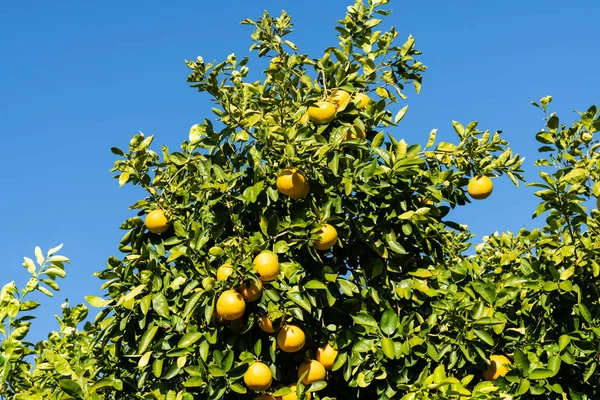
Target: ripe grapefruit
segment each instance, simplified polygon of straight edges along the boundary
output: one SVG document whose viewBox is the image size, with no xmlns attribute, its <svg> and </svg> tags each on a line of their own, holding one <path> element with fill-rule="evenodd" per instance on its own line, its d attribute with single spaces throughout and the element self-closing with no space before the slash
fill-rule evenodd
<svg viewBox="0 0 600 400">
<path fill-rule="evenodd" d="M 145 221 L 145 225 L 149 231 L 156 234 L 163 233 L 168 229 L 168 221 L 165 215 L 163 210 L 157 209 L 147 214 Z"/>
<path fill-rule="evenodd" d="M 244 314 L 245 308 L 245 302 L 242 296 L 237 292 L 233 290 L 225 290 L 219 297 L 217 301 L 216 308 L 217 313 L 222 319 L 231 321 L 240 318 Z"/>
<path fill-rule="evenodd" d="M 485 199 L 490 196 L 493 190 L 493 184 L 490 178 L 486 176 L 478 176 L 471 179 L 468 184 L 468 192 L 471 197 L 478 200 Z"/>
<path fill-rule="evenodd" d="M 254 271 L 258 274 L 263 282 L 267 282 L 275 280 L 278 276 L 280 271 L 279 264 L 277 257 L 275 254 L 269 251 L 263 251 L 255 257 L 253 263 L 254 267 Z"/>
<path fill-rule="evenodd" d="M 302 329 L 295 325 L 287 325 L 282 327 L 277 335 L 277 343 L 280 349 L 285 352 L 290 353 L 300 351 L 304 347 L 305 341 L 305 335 Z"/>
</svg>

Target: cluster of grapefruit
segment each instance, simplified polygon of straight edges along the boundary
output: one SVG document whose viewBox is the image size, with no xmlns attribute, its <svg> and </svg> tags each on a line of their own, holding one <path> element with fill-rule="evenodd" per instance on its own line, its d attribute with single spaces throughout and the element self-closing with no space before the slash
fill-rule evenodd
<svg viewBox="0 0 600 400">
<path fill-rule="evenodd" d="M 270 251 L 262 251 L 253 259 L 253 271 L 258 278 L 248 279 L 239 274 L 243 282 L 239 287 L 227 289 L 219 295 L 216 305 L 216 314 L 220 322 L 239 320 L 246 310 L 246 303 L 254 302 L 262 298 L 263 284 L 277 279 L 280 273 L 278 257 Z M 343 110 L 352 100 L 358 109 L 365 109 L 371 100 L 365 93 L 357 93 L 352 96 L 347 91 L 336 89 L 327 100 L 318 102 L 308 108 L 308 116 L 311 122 L 317 125 L 329 124 L 335 119 L 337 112 Z M 332 369 L 338 351 L 329 344 L 325 344 L 316 351 L 316 359 L 307 360 L 298 366 L 298 379 L 305 385 L 326 379 L 327 371 Z M 276 334 L 276 341 L 280 350 L 286 353 L 293 353 L 302 350 L 305 344 L 305 334 L 300 326 L 283 323 L 277 331 L 268 316 L 264 314 L 258 323 L 259 328 L 269 334 Z M 295 167 L 289 166 L 279 172 L 276 181 L 277 188 L 280 193 L 293 199 L 300 199 L 308 195 L 310 187 L 307 177 Z M 269 366 L 258 360 L 249 366 L 243 378 L 248 389 L 257 392 L 264 392 L 271 387 L 273 376 Z M 311 242 L 317 250 L 327 251 L 337 243 L 338 235 L 334 226 L 322 222 L 317 234 L 318 238 Z M 486 199 L 491 193 L 493 188 L 491 180 L 485 176 L 476 176 L 468 183 L 468 194 L 475 199 Z M 169 223 L 163 210 L 157 209 L 147 214 L 145 223 L 148 230 L 156 235 L 168 231 Z M 486 375 L 486 379 L 494 379 L 507 373 L 504 368 L 505 360 L 492 359 Z M 225 281 L 236 271 L 231 263 L 225 263 L 218 268 L 216 275 L 217 281 Z M 365 132 L 354 124 L 343 136 L 342 140 L 357 139 L 365 139 Z M 277 397 L 277 400 L 296 400 L 296 384 L 288 385 L 290 393 Z M 271 394 L 262 394 L 254 400 L 276 400 Z M 203 286 L 212 288 L 215 282 L 214 278 L 205 278 Z M 310 392 L 306 398 L 310 399 Z"/>
</svg>

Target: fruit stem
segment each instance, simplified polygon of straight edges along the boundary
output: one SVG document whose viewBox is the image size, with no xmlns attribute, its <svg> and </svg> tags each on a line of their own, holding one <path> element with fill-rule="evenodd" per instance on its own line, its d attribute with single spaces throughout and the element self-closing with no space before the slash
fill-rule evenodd
<svg viewBox="0 0 600 400">
<path fill-rule="evenodd" d="M 320 73 L 322 76 L 322 80 L 324 91 L 324 99 L 326 99 L 327 95 L 327 91 L 326 78 L 324 70 L 321 70 Z"/>
</svg>

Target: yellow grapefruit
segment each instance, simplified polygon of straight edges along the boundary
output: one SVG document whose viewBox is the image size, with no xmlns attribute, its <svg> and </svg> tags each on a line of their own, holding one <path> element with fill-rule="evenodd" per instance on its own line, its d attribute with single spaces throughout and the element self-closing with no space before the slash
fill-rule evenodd
<svg viewBox="0 0 600 400">
<path fill-rule="evenodd" d="M 335 118 L 336 110 L 335 105 L 330 102 L 324 101 L 319 101 L 315 105 L 308 108 L 308 116 L 312 122 L 318 125 L 327 124 L 331 122 Z"/>
<path fill-rule="evenodd" d="M 490 358 L 490 363 L 487 369 L 483 373 L 484 379 L 489 381 L 498 379 L 500 377 L 505 376 L 508 371 L 507 366 L 510 366 L 510 360 L 506 357 L 502 355 L 492 355 Z"/>
<path fill-rule="evenodd" d="M 247 282 L 242 283 L 239 289 L 238 287 L 238 292 L 244 297 L 247 302 L 253 302 L 257 300 L 261 297 L 262 291 L 262 284 L 260 281 L 256 281 L 250 278 Z"/>
<path fill-rule="evenodd" d="M 280 171 L 276 180 L 276 185 L 279 191 L 280 192 L 292 198 L 297 199 L 304 197 L 308 192 L 308 182 L 305 176 L 294 167 L 287 167 Z"/>
<path fill-rule="evenodd" d="M 217 301 L 216 308 L 217 313 L 222 319 L 231 321 L 240 318 L 244 314 L 245 308 L 245 302 L 242 296 L 237 292 L 233 290 L 225 290 L 219 297 Z"/>
<path fill-rule="evenodd" d="M 354 101 L 357 102 L 357 108 L 359 109 L 365 109 L 371 100 L 369 96 L 363 93 L 356 93 L 354 97 Z"/>
<path fill-rule="evenodd" d="M 277 335 L 277 343 L 280 349 L 285 352 L 290 353 L 300 351 L 304 347 L 305 341 L 305 335 L 301 328 L 295 325 L 287 325 L 282 327 Z"/>
<path fill-rule="evenodd" d="M 316 357 L 319 362 L 323 365 L 325 369 L 331 371 L 339 350 L 335 350 L 329 343 L 324 346 L 319 348 L 316 353 Z"/>
<path fill-rule="evenodd" d="M 327 250 L 334 246 L 337 241 L 338 236 L 336 229 L 332 225 L 328 224 L 323 224 L 319 232 L 320 238 L 313 241 L 314 246 L 319 250 Z"/>
<path fill-rule="evenodd" d="M 145 221 L 145 225 L 149 231 L 156 234 L 165 232 L 168 228 L 168 221 L 165 215 L 163 210 L 157 209 L 147 214 Z"/>
<path fill-rule="evenodd" d="M 338 109 L 347 102 L 350 97 L 349 93 L 345 91 L 340 89 L 336 89 L 333 93 L 331 97 L 331 99 L 333 102 L 336 108 Z"/>
<path fill-rule="evenodd" d="M 478 176 L 471 179 L 468 184 L 468 192 L 471 197 L 478 200 L 485 199 L 490 196 L 493 190 L 493 184 L 490 178 L 486 176 Z"/>
<path fill-rule="evenodd" d="M 261 280 L 265 282 L 273 281 L 278 277 L 280 269 L 278 260 L 276 255 L 269 251 L 263 251 L 254 258 L 253 265 L 254 271 L 259 275 Z"/>
<path fill-rule="evenodd" d="M 313 382 L 325 380 L 326 376 L 326 371 L 323 365 L 319 361 L 315 360 L 311 360 L 301 364 L 298 369 L 297 375 L 299 380 L 306 372 L 306 375 L 302 378 L 302 382 L 305 386 Z"/>
<path fill-rule="evenodd" d="M 217 269 L 216 277 L 217 275 L 217 280 L 221 281 L 225 280 L 233 273 L 233 269 L 231 264 L 224 264 Z"/>
<path fill-rule="evenodd" d="M 272 374 L 270 368 L 265 364 L 261 362 L 255 362 L 248 368 L 244 375 L 244 382 L 249 389 L 255 391 L 262 391 L 267 389 L 271 386 L 272 380 Z"/>
<path fill-rule="evenodd" d="M 258 325 L 260 329 L 267 333 L 274 333 L 275 331 L 272 322 L 269 317 L 266 315 L 259 320 Z"/>
<path fill-rule="evenodd" d="M 298 398 L 296 394 L 296 390 L 297 386 L 294 384 L 295 385 L 291 385 L 287 386 L 291 389 L 292 392 L 286 395 L 281 396 L 276 399 L 279 400 L 298 400 Z M 306 400 L 310 400 L 311 398 L 311 393 L 306 393 L 305 398 Z"/>
</svg>

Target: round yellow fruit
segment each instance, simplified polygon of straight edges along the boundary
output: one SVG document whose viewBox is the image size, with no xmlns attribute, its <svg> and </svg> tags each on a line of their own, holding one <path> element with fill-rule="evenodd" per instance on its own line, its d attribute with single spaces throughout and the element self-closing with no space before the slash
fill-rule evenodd
<svg viewBox="0 0 600 400">
<path fill-rule="evenodd" d="M 498 378 L 506 375 L 508 371 L 507 366 L 511 366 L 510 360 L 506 357 L 502 355 L 492 355 L 490 358 L 490 363 L 487 369 L 483 373 L 484 379 L 489 381 L 498 379 Z"/>
<path fill-rule="evenodd" d="M 332 225 L 328 224 L 323 224 L 319 232 L 320 238 L 313 241 L 314 246 L 319 250 L 327 250 L 334 246 L 337 241 L 338 236 L 336 229 Z"/>
<path fill-rule="evenodd" d="M 315 105 L 308 108 L 308 113 L 310 120 L 314 123 L 318 125 L 327 124 L 331 122 L 335 118 L 336 112 L 336 108 L 334 104 L 330 102 L 324 101 L 319 101 Z"/>
<path fill-rule="evenodd" d="M 227 279 L 233 272 L 233 269 L 231 264 L 224 264 L 218 268 L 216 273 L 217 279 L 218 281 L 222 281 Z"/>
<path fill-rule="evenodd" d="M 255 362 L 248 368 L 244 375 L 244 382 L 249 389 L 255 391 L 262 391 L 267 389 L 271 386 L 272 382 L 272 373 L 269 367 L 265 364 L 261 362 Z"/>
<path fill-rule="evenodd" d="M 343 104 L 347 102 L 350 97 L 349 93 L 343 90 L 339 89 L 335 90 L 331 97 L 331 99 L 333 102 L 336 108 L 340 108 Z"/>
<path fill-rule="evenodd" d="M 292 392 L 286 395 L 281 396 L 276 398 L 278 399 L 276 400 L 298 400 L 298 398 L 296 394 L 296 390 L 297 386 L 295 385 L 290 385 L 288 386 Z M 306 400 L 310 400 L 311 398 L 311 393 L 306 393 L 305 398 Z"/>
<path fill-rule="evenodd" d="M 486 176 L 478 176 L 471 179 L 468 184 L 468 192 L 471 197 L 478 200 L 485 199 L 490 196 L 493 190 L 493 184 L 490 178 Z"/>
<path fill-rule="evenodd" d="M 233 290 L 225 290 L 219 297 L 217 301 L 216 308 L 217 313 L 222 319 L 231 321 L 240 318 L 244 314 L 245 308 L 245 302 L 243 297 L 237 292 Z"/>
<path fill-rule="evenodd" d="M 145 225 L 149 231 L 156 234 L 165 232 L 169 228 L 168 221 L 163 210 L 157 209 L 147 214 L 145 221 Z"/>
<path fill-rule="evenodd" d="M 357 93 L 354 97 L 354 101 L 358 103 L 357 104 L 358 109 L 365 109 L 371 100 L 369 96 L 363 93 Z"/>
<path fill-rule="evenodd" d="M 334 349 L 330 344 L 326 344 L 326 345 L 317 349 L 316 356 L 317 360 L 322 364 L 325 369 L 331 371 L 338 353 L 338 350 Z"/>
<path fill-rule="evenodd" d="M 304 197 L 308 194 L 308 182 L 305 176 L 298 171 L 296 167 L 288 167 L 280 171 L 276 181 L 276 185 L 280 193 L 284 194 L 292 198 L 297 199 Z"/>
<path fill-rule="evenodd" d="M 269 317 L 265 315 L 259 320 L 258 325 L 260 329 L 267 333 L 274 333 L 275 331 L 272 322 Z"/>
<path fill-rule="evenodd" d="M 262 283 L 251 279 L 246 282 L 242 283 L 243 284 L 238 288 L 238 292 L 244 297 L 247 302 L 253 302 L 257 300 L 261 297 L 262 291 Z"/>
<path fill-rule="evenodd" d="M 277 335 L 277 343 L 279 348 L 284 352 L 291 353 L 299 351 L 304 347 L 305 341 L 305 335 L 302 329 L 295 325 L 286 325 L 280 329 Z"/>
<path fill-rule="evenodd" d="M 275 280 L 278 276 L 280 271 L 279 264 L 277 257 L 275 254 L 269 251 L 263 251 L 255 257 L 253 263 L 253 267 L 254 271 L 258 274 L 263 282 L 267 282 Z"/>
<path fill-rule="evenodd" d="M 302 382 L 305 386 L 313 382 L 325 380 L 326 376 L 326 371 L 323 365 L 319 361 L 315 360 L 311 360 L 301 364 L 298 369 L 297 375 L 299 380 L 306 372 L 306 375 L 302 378 Z"/>
</svg>

